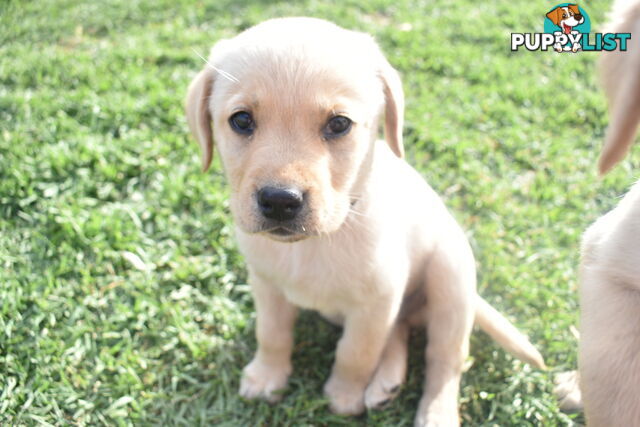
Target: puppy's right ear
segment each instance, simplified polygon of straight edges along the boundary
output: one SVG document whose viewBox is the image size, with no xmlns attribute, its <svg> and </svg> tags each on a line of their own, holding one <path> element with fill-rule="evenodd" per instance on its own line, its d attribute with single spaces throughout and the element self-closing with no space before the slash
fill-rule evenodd
<svg viewBox="0 0 640 427">
<path fill-rule="evenodd" d="M 603 53 L 600 64 L 601 78 L 609 101 L 610 117 L 610 122 L 605 135 L 605 140 L 598 164 L 599 172 L 602 176 L 609 171 L 614 165 L 624 158 L 635 138 L 640 119 L 640 44 L 636 43 L 628 46 L 627 52 L 609 52 Z M 633 31 L 640 31 L 640 21 L 634 26 Z M 617 73 L 610 72 L 617 69 L 621 72 Z"/>
<path fill-rule="evenodd" d="M 202 168 L 203 172 L 209 168 L 213 154 L 213 146 L 212 119 L 209 105 L 209 101 L 212 91 L 214 71 L 210 68 L 206 66 L 192 81 L 189 86 L 186 101 L 186 115 L 189 127 L 193 135 L 198 142 L 201 148 L 202 162 Z"/>
<path fill-rule="evenodd" d="M 399 74 L 390 64 L 380 52 L 380 64 L 378 72 L 379 76 L 382 81 L 385 98 L 385 138 L 390 147 L 397 157 L 404 158 L 403 135 L 404 109 L 404 94 L 401 80 Z"/>
<path fill-rule="evenodd" d="M 574 12 L 574 14 L 580 14 L 579 7 L 577 4 L 570 4 L 566 6 L 570 9 L 568 10 L 570 10 Z"/>
</svg>

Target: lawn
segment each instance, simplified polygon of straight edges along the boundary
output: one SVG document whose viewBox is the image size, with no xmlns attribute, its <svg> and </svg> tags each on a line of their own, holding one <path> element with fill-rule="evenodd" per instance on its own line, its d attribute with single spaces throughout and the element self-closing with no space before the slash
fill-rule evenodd
<svg viewBox="0 0 640 427">
<path fill-rule="evenodd" d="M 352 419 L 331 415 L 320 390 L 330 370 L 339 331 L 311 312 L 303 314 L 297 326 L 293 377 L 280 405 L 242 401 L 237 395 L 240 373 L 255 349 L 255 318 L 244 265 L 234 241 L 224 177 L 217 160 L 209 172 L 201 174 L 197 144 L 189 137 L 182 107 L 187 86 L 212 44 L 270 17 L 308 14 L 373 34 L 403 78 L 407 101 L 405 135 L 407 158 L 441 195 L 469 234 L 478 262 L 480 292 L 524 331 L 545 355 L 550 371 L 537 371 L 508 356 L 480 331 L 473 335 L 471 349 L 472 368 L 463 376 L 460 405 L 464 425 L 571 425 L 575 419 L 560 412 L 552 393 L 554 373 L 576 368 L 576 339 L 570 330 L 578 321 L 577 278 L 579 236 L 588 224 L 612 207 L 633 181 L 638 160 L 627 160 L 603 180 L 597 178 L 595 164 L 606 123 L 606 105 L 595 75 L 596 53 L 510 52 L 510 32 L 541 32 L 548 6 L 539 2 L 495 3 L 471 1 L 379 0 L 364 2 L 185 0 L 30 1 L 0 0 L 0 424 L 5 425 L 395 425 L 411 425 L 421 391 L 424 336 L 414 333 L 409 378 L 398 399 L 383 410 Z M 595 28 L 603 24 L 608 2 L 592 1 L 587 8 Z"/>
</svg>

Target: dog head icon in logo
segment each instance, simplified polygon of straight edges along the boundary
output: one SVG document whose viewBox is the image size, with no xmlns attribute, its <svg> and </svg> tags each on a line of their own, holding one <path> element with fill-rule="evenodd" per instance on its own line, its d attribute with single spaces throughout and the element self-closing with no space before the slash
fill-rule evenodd
<svg viewBox="0 0 640 427">
<path fill-rule="evenodd" d="M 563 7 L 558 6 L 545 15 L 557 26 L 560 27 L 565 34 L 570 34 L 574 27 L 584 23 L 585 19 L 581 13 L 577 4 L 569 4 Z"/>
<path fill-rule="evenodd" d="M 557 52 L 565 52 L 574 53 L 580 51 L 589 51 L 594 52 L 618 50 L 622 52 L 627 51 L 632 33 L 591 33 L 591 20 L 585 9 L 574 3 L 561 3 L 547 11 L 544 17 L 544 33 L 511 33 L 511 51 L 517 51 L 521 47 L 529 51 L 547 51 L 551 48 Z"/>
<path fill-rule="evenodd" d="M 547 13 L 544 23 L 544 29 L 545 33 L 557 34 L 563 34 L 567 36 L 570 41 L 567 43 L 554 43 L 554 49 L 559 52 L 564 51 L 576 52 L 582 49 L 582 45 L 578 41 L 579 37 L 571 37 L 572 35 L 585 34 L 589 34 L 591 25 L 589 17 L 585 10 L 577 4 L 564 3 L 556 6 Z"/>
</svg>

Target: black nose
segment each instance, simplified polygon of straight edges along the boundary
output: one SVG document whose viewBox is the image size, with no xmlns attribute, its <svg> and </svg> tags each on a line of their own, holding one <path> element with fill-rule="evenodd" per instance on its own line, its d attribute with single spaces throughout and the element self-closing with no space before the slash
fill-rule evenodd
<svg viewBox="0 0 640 427">
<path fill-rule="evenodd" d="M 296 217 L 303 205 L 303 194 L 299 190 L 291 188 L 284 189 L 272 187 L 265 187 L 260 189 L 257 195 L 258 206 L 263 215 L 267 218 L 282 221 L 290 220 Z"/>
<path fill-rule="evenodd" d="M 577 21 L 581 21 L 583 17 L 581 14 L 575 14 L 574 17 Z"/>
</svg>

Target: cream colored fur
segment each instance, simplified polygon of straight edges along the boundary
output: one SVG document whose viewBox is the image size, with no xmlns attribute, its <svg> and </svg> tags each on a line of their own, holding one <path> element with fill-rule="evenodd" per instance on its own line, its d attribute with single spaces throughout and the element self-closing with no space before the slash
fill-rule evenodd
<svg viewBox="0 0 640 427">
<path fill-rule="evenodd" d="M 616 208 L 599 219 L 584 233 L 582 245 L 582 261 L 580 269 L 580 297 L 581 311 L 579 361 L 580 386 L 588 426 L 640 426 L 640 183 L 636 183 Z M 609 102 L 611 118 L 599 164 L 601 173 L 605 173 L 626 154 L 634 139 L 640 115 L 640 1 L 618 1 L 614 6 L 606 32 L 632 32 L 627 52 L 604 53 L 601 58 L 601 77 Z"/>
<path fill-rule="evenodd" d="M 603 52 L 600 62 L 600 71 L 601 81 L 608 99 L 610 114 L 610 125 L 605 136 L 605 141 L 600 158 L 599 165 L 600 173 L 604 174 L 626 155 L 635 138 L 640 117 L 640 46 L 638 42 L 640 35 L 640 2 L 636 0 L 617 0 L 609 16 L 610 21 L 602 31 L 609 33 L 631 33 L 631 38 L 628 42 L 628 48 L 626 52 L 621 51 Z"/>
<path fill-rule="evenodd" d="M 331 375 L 324 388 L 334 412 L 354 415 L 391 399 L 406 376 L 408 335 L 410 325 L 427 326 L 425 390 L 415 419 L 416 425 L 450 426 L 459 424 L 457 399 L 459 384 L 474 319 L 503 346 L 527 362 L 543 368 L 542 357 L 521 333 L 476 294 L 475 260 L 464 233 L 431 187 L 402 158 L 403 95 L 401 81 L 371 37 L 312 18 L 290 18 L 267 21 L 213 47 L 208 66 L 193 80 L 187 99 L 187 116 L 192 131 L 202 147 L 204 170 L 209 166 L 214 138 L 231 188 L 231 209 L 236 222 L 238 244 L 247 262 L 257 313 L 257 354 L 244 371 L 240 389 L 241 396 L 277 401 L 292 369 L 293 328 L 298 308 L 315 310 L 344 327 Z M 265 224 L 256 205 L 256 191 L 265 185 L 286 185 L 304 189 L 306 204 L 290 236 L 274 235 Z M 337 113 L 353 120 L 352 130 L 340 138 L 328 139 L 321 133 L 326 121 Z M 235 111 L 250 111 L 255 120 L 255 131 L 250 137 L 232 131 L 227 120 Z M 386 141 L 377 140 L 380 117 L 384 116 Z"/>
</svg>

